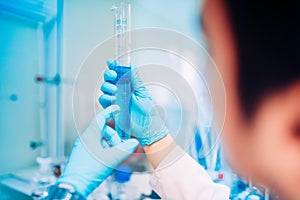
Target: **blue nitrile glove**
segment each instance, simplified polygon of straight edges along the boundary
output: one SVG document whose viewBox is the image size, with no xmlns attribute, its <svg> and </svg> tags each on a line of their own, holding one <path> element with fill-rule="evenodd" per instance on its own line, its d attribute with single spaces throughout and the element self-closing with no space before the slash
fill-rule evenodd
<svg viewBox="0 0 300 200">
<path fill-rule="evenodd" d="M 111 118 L 113 114 L 119 110 L 119 106 L 113 105 L 98 113 L 83 133 L 83 134 L 76 139 L 70 156 L 65 169 L 58 181 L 58 183 L 65 183 L 73 186 L 77 192 L 85 197 L 101 184 L 111 173 L 113 169 L 130 155 L 131 155 L 138 145 L 138 141 L 135 139 L 130 139 L 122 142 L 115 130 L 106 125 L 107 120 Z"/>
<path fill-rule="evenodd" d="M 159 140 L 167 135 L 168 131 L 159 114 L 155 108 L 150 94 L 147 89 L 144 85 L 139 77 L 137 68 L 135 66 L 131 66 L 131 82 L 133 90 L 130 102 L 129 108 L 131 116 L 131 134 L 137 138 L 142 146 L 149 145 Z M 99 99 L 100 103 L 104 108 L 111 105 L 115 103 L 116 97 L 117 86 L 112 82 L 117 78 L 117 74 L 114 70 L 116 63 L 115 61 L 107 61 L 107 63 L 109 70 L 104 73 L 104 82 L 101 87 L 101 91 L 104 93 Z"/>
</svg>

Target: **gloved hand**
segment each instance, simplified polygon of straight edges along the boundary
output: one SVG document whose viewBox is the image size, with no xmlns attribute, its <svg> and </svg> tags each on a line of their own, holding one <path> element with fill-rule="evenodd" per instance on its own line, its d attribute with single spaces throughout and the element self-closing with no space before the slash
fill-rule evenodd
<svg viewBox="0 0 300 200">
<path fill-rule="evenodd" d="M 109 176 L 114 168 L 129 156 L 136 148 L 138 144 L 138 141 L 134 139 L 130 139 L 122 142 L 115 130 L 106 125 L 107 120 L 111 118 L 113 113 L 115 113 L 119 110 L 119 106 L 113 105 L 98 113 L 83 133 L 83 134 L 76 139 L 70 156 L 64 171 L 60 178 L 58 179 L 58 183 L 65 183 L 73 186 L 77 192 L 85 198 Z"/>
<path fill-rule="evenodd" d="M 159 140 L 167 135 L 168 129 L 162 121 L 159 114 L 155 108 L 152 98 L 146 87 L 144 85 L 139 77 L 137 68 L 135 66 L 131 66 L 131 82 L 133 91 L 129 105 L 129 107 L 131 118 L 131 134 L 137 138 L 142 146 L 149 145 Z M 105 72 L 104 77 L 104 82 L 101 87 L 102 92 L 104 93 L 99 99 L 100 103 L 104 108 L 111 105 L 115 103 L 116 99 L 117 85 L 113 84 L 117 77 L 117 73 L 113 70 L 116 66 L 116 61 L 107 61 L 107 63 L 109 70 Z"/>
</svg>

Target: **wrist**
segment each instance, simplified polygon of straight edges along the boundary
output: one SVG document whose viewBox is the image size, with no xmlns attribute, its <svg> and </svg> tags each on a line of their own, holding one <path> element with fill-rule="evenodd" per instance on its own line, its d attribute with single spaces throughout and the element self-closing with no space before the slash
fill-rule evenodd
<svg viewBox="0 0 300 200">
<path fill-rule="evenodd" d="M 150 162 L 154 169 L 156 169 L 161 162 L 177 145 L 176 143 L 170 134 L 167 134 L 166 136 L 155 142 L 149 145 L 147 145 L 143 147 L 146 154 Z"/>
</svg>

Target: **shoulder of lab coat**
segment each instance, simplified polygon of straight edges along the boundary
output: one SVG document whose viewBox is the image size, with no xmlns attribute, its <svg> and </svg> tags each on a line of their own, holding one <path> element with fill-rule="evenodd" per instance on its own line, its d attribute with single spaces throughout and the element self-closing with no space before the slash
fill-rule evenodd
<svg viewBox="0 0 300 200">
<path fill-rule="evenodd" d="M 159 166 L 155 171 L 151 177 L 150 184 L 154 190 L 156 192 L 160 195 L 162 199 L 180 199 L 180 200 L 184 199 L 219 200 L 229 200 L 230 190 L 227 186 L 219 184 L 214 183 L 209 176 L 202 166 L 196 162 L 186 153 L 178 146 L 163 160 Z"/>
</svg>

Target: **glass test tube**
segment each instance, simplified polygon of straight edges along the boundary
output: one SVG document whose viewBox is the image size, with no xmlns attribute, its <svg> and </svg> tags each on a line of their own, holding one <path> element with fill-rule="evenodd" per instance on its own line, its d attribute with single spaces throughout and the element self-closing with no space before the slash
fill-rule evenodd
<svg viewBox="0 0 300 200">
<path fill-rule="evenodd" d="M 118 88 L 116 95 L 116 104 L 120 106 L 120 110 L 119 115 L 115 116 L 115 128 L 122 140 L 130 138 L 130 119 L 129 106 L 131 95 L 131 74 L 130 57 L 129 53 L 130 49 L 130 26 L 131 21 L 130 17 L 131 13 L 131 8 L 130 4 L 121 3 L 118 5 L 113 6 L 112 10 L 114 13 L 114 20 L 115 42 L 115 57 L 117 64 L 114 69 L 117 73 L 117 78 L 115 82 Z"/>
</svg>

